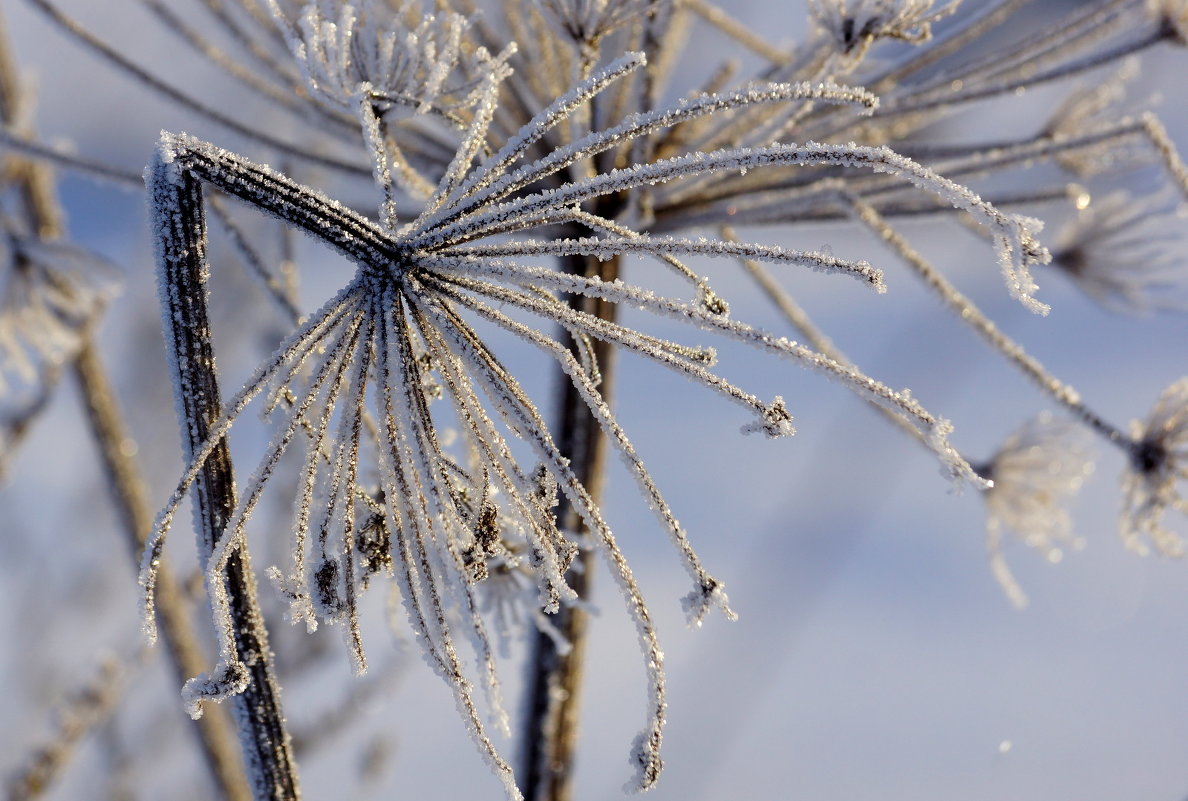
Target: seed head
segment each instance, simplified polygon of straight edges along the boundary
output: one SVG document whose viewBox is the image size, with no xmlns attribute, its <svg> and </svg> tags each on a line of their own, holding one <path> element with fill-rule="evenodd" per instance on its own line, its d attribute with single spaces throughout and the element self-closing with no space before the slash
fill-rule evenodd
<svg viewBox="0 0 1188 801">
<path fill-rule="evenodd" d="M 1160 397 L 1147 420 L 1133 424 L 1133 446 L 1130 453 L 1130 464 L 1122 479 L 1124 498 L 1119 533 L 1127 547 L 1144 554 L 1147 550 L 1146 539 L 1162 554 L 1177 557 L 1184 555 L 1185 546 L 1182 538 L 1163 525 L 1163 516 L 1169 508 L 1188 515 L 1188 501 L 1178 483 L 1188 479 L 1188 378 L 1182 378 L 1167 388 Z"/>
<path fill-rule="evenodd" d="M 1079 541 L 1073 537 L 1071 519 L 1065 505 L 1079 490 L 1093 469 L 1093 452 L 1087 431 L 1072 422 L 1045 413 L 1030 421 L 1013 433 L 980 472 L 994 483 L 984 494 L 987 517 L 987 550 L 993 573 L 1010 600 L 1018 607 L 1027 605 L 1027 598 L 1012 575 L 1001 554 L 1000 531 L 1005 526 L 1028 546 L 1041 552 L 1052 562 L 1059 561 L 1064 546 L 1079 547 Z"/>
</svg>

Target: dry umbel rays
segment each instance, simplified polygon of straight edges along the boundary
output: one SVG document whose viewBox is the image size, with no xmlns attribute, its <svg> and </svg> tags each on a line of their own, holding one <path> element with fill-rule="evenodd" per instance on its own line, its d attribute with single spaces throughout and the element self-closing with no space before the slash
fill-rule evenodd
<svg viewBox="0 0 1188 801">
<path fill-rule="evenodd" d="M 483 147 L 500 75 L 484 83 L 458 151 L 419 218 L 401 225 L 382 208 L 380 225 L 268 168 L 184 135 L 165 135 L 147 173 L 159 259 L 164 317 L 182 397 L 211 365 L 195 365 L 191 339 L 208 335 L 187 324 L 187 314 L 204 314 L 205 226 L 202 184 L 211 185 L 312 235 L 358 265 L 351 282 L 299 326 L 230 401 L 212 413 L 177 490 L 158 520 L 141 572 L 150 633 L 155 570 L 174 512 L 240 414 L 258 397 L 278 431 L 219 531 L 205 569 L 221 643 L 218 666 L 186 687 L 191 711 L 241 690 L 247 677 L 235 645 L 222 573 L 284 452 L 301 450 L 291 567 L 271 574 L 290 602 L 294 621 L 343 623 L 358 670 L 366 666 L 358 623 L 358 595 L 376 568 L 391 575 L 427 661 L 450 685 L 480 749 L 514 798 L 512 772 L 489 738 L 472 686 L 481 683 L 496 724 L 503 724 L 494 659 L 475 591 L 483 560 L 511 559 L 530 567 L 544 612 L 574 600 L 563 574 L 581 544 L 558 528 L 551 511 L 558 490 L 577 508 L 620 585 L 643 651 L 650 690 L 646 725 L 636 744 L 637 788 L 656 781 L 665 705 L 662 655 L 648 609 L 610 529 L 556 444 L 536 407 L 475 325 L 479 320 L 521 338 L 552 358 L 568 376 L 627 465 L 695 583 L 683 604 L 695 624 L 716 604 L 730 614 L 721 583 L 707 572 L 599 390 L 588 348 L 572 354 L 548 329 L 559 327 L 581 340 L 601 339 L 676 371 L 744 407 L 753 419 L 741 428 L 777 438 L 794 432 L 782 398 L 766 402 L 714 373 L 712 351 L 663 339 L 571 309 L 559 296 L 570 292 L 639 308 L 820 371 L 908 421 L 956 478 L 984 484 L 946 441 L 950 426 L 910 398 L 823 354 L 731 319 L 707 299 L 703 280 L 692 281 L 693 300 L 660 296 L 643 286 L 588 278 L 538 264 L 542 256 L 638 254 L 656 257 L 672 269 L 687 255 L 743 258 L 848 275 L 881 291 L 881 273 L 863 262 L 751 243 L 643 234 L 580 209 L 585 200 L 715 172 L 779 165 L 832 165 L 888 172 L 965 209 L 994 230 L 1003 259 L 1021 265 L 1037 255 L 1032 220 L 998 211 L 961 187 L 885 149 L 808 143 L 687 153 L 535 189 L 576 161 L 651 131 L 725 110 L 803 99 L 874 105 L 869 94 L 833 85 L 773 84 L 702 98 L 627 119 L 528 161 L 527 148 L 599 91 L 644 64 L 634 53 L 617 60 L 538 113 L 517 134 L 484 158 Z M 477 655 L 481 675 L 471 679 L 455 642 L 459 630 Z M 507 433 L 529 444 L 535 463 L 522 465 L 513 455 Z M 447 420 L 459 433 L 460 449 L 443 446 L 442 426 Z M 590 236 L 556 236 L 559 223 L 586 225 Z"/>
</svg>

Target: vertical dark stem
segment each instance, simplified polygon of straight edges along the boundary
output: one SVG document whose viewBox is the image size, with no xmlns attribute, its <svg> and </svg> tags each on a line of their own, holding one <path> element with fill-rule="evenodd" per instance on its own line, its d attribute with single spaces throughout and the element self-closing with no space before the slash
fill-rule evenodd
<svg viewBox="0 0 1188 801">
<path fill-rule="evenodd" d="M 552 621 L 571 646 L 567 653 L 560 653 L 553 638 L 541 631 L 534 634 L 530 655 L 525 721 L 521 749 L 521 771 L 517 781 L 527 801 L 567 801 L 571 798 L 574 760 L 577 739 L 588 614 L 582 607 L 563 606 Z M 579 480 L 585 485 L 594 504 L 600 503 L 605 481 L 606 439 L 581 396 L 563 374 L 558 388 L 557 441 L 562 453 L 569 457 Z M 595 561 L 592 550 L 583 549 L 566 579 L 582 599 L 589 598 Z M 568 269 L 608 281 L 618 278 L 619 258 L 602 261 L 587 257 L 568 258 Z M 601 393 L 609 402 L 612 385 L 614 348 L 596 339 L 592 344 L 602 375 Z M 617 307 L 603 300 L 575 297 L 570 300 L 574 307 L 613 322 Z M 584 525 L 573 507 L 562 498 L 557 515 L 563 531 L 585 533 Z"/>
<path fill-rule="evenodd" d="M 204 444 L 221 408 L 207 308 L 206 224 L 199 181 L 187 171 L 155 165 L 158 171 L 150 183 L 150 201 L 156 210 L 159 245 L 159 276 L 166 340 L 173 366 L 178 409 L 183 429 L 183 448 L 188 459 Z M 234 623 L 237 655 L 249 672 L 249 682 L 244 692 L 229 699 L 239 728 L 247 771 L 256 800 L 294 801 L 300 797 L 290 739 L 285 727 L 267 634 L 256 600 L 256 584 L 245 545 L 240 545 L 229 557 L 224 578 Z M 196 519 L 200 528 L 200 563 L 205 566 L 235 507 L 234 479 L 229 451 L 224 438 L 206 461 L 195 483 Z"/>
<path fill-rule="evenodd" d="M 128 444 L 132 442 L 105 370 L 89 334 L 71 366 L 87 410 L 87 418 L 104 466 L 104 473 L 129 546 L 133 564 L 137 565 L 152 522 L 141 476 Z M 162 567 L 158 577 L 156 600 L 161 629 L 179 685 L 203 669 L 204 661 L 192 629 L 183 595 L 172 573 Z M 230 720 L 222 710 L 217 710 L 201 719 L 196 731 L 219 798 L 229 801 L 248 801 L 250 796 Z M 52 172 L 44 165 L 25 160 L 13 167 L 14 181 L 18 182 L 24 214 L 32 231 L 43 240 L 59 239 L 63 233 L 62 215 Z M 21 96 L 16 66 L 9 49 L 5 26 L 0 18 L 0 121 L 10 125 L 16 118 Z"/>
</svg>

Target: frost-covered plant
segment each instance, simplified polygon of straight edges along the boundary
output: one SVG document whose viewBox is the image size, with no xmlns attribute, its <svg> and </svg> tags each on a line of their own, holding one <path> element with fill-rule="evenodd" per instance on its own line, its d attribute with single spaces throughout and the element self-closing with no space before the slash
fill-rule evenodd
<svg viewBox="0 0 1188 801">
<path fill-rule="evenodd" d="M 1061 561 L 1063 547 L 1078 547 L 1082 542 L 1072 535 L 1072 518 L 1065 505 L 1080 489 L 1093 470 L 1094 458 L 1088 433 L 1071 421 L 1043 414 L 1022 426 L 1009 437 L 987 463 L 975 467 L 993 485 L 983 493 L 987 511 L 987 550 L 993 574 L 1011 602 L 1020 607 L 1027 606 L 1027 596 L 1013 576 L 1002 554 L 1002 531 L 1005 527 L 1028 546 L 1043 553 L 1050 562 Z"/>
<path fill-rule="evenodd" d="M 1096 201 L 1080 212 L 1061 234 L 1054 245 L 1052 265 L 1066 275 L 1080 288 L 1104 306 L 1114 311 L 1142 314 L 1161 309 L 1184 309 L 1188 299 L 1184 293 L 1182 262 L 1184 248 L 1183 227 L 1187 218 L 1165 197 L 1139 198 L 1127 192 L 1116 192 Z"/>
<path fill-rule="evenodd" d="M 45 241 L 21 231 L 17 220 L 0 215 L 0 473 L 8 456 L 14 452 L 19 437 L 46 402 L 61 370 L 76 356 L 111 297 L 117 292 L 121 277 L 114 266 L 84 249 L 66 243 Z"/>
<path fill-rule="evenodd" d="M 1133 424 L 1130 441 L 1130 466 L 1123 478 L 1124 503 L 1121 521 L 1121 533 L 1127 546 L 1142 553 L 1146 552 L 1146 540 L 1164 555 L 1181 556 L 1185 552 L 1184 540 L 1166 527 L 1163 521 L 1164 515 L 1172 509 L 1188 516 L 1188 503 L 1178 485 L 1188 478 L 1188 379 L 1180 379 L 1163 392 L 1146 420 Z"/>
<path fill-rule="evenodd" d="M 926 41 L 931 35 L 932 23 L 955 12 L 960 2 L 950 2 L 937 7 L 936 0 L 809 0 L 809 9 L 814 21 L 844 54 L 861 59 L 869 47 L 878 39 L 896 39 L 915 44 Z"/>
<path fill-rule="evenodd" d="M 174 359 L 179 403 L 202 394 L 205 343 L 192 342 L 206 313 L 196 302 L 205 272 L 200 182 L 211 184 L 325 241 L 359 265 L 356 277 L 291 336 L 191 445 L 190 465 L 146 550 L 142 577 L 151 626 L 154 572 L 173 513 L 248 403 L 263 394 L 266 414 L 281 412 L 280 430 L 220 531 L 215 529 L 206 570 L 220 641 L 219 665 L 186 687 L 192 715 L 200 714 L 200 700 L 219 700 L 243 691 L 250 678 L 237 646 L 226 572 L 227 560 L 244 541 L 247 521 L 282 456 L 299 434 L 307 440 L 296 505 L 292 573 L 273 572 L 274 580 L 291 601 L 293 621 L 344 623 L 359 672 L 366 668 L 358 625 L 357 597 L 365 572 L 356 543 L 361 463 L 375 462 L 384 504 L 364 503 L 366 515 L 380 509 L 388 535 L 385 555 L 426 658 L 451 685 L 481 748 L 513 797 L 518 795 L 510 769 L 487 736 L 454 642 L 449 608 L 457 605 L 482 665 L 492 707 L 499 710 L 493 656 L 471 585 L 484 573 L 473 564 L 500 554 L 496 497 L 528 552 L 544 613 L 577 599 L 564 575 L 580 545 L 558 528 L 546 496 L 534 487 L 536 468 L 517 463 L 499 425 L 528 442 L 546 477 L 577 510 L 618 580 L 644 652 L 650 683 L 649 721 L 636 747 L 640 789 L 656 782 L 665 705 L 662 653 L 644 600 L 603 516 L 556 444 L 536 406 L 465 316 L 470 314 L 528 341 L 553 359 L 576 388 L 672 538 L 695 585 L 684 603 L 691 623 L 699 623 L 713 604 L 730 613 L 720 582 L 708 574 L 597 387 L 594 363 L 545 332 L 551 323 L 580 341 L 603 340 L 691 378 L 746 408 L 756 419 L 741 428 L 776 438 L 794 432 L 782 398 L 767 403 L 712 373 L 710 352 L 654 337 L 571 308 L 554 294 L 568 292 L 634 306 L 755 347 L 843 381 L 866 398 L 909 420 L 957 478 L 978 479 L 946 441 L 949 426 L 909 398 L 824 355 L 704 308 L 704 294 L 691 301 L 662 297 L 640 286 L 587 278 L 533 265 L 540 256 L 648 254 L 670 262 L 689 255 L 749 258 L 850 275 L 881 289 L 881 275 L 866 264 L 749 243 L 643 235 L 579 209 L 585 200 L 689 176 L 766 164 L 878 164 L 968 206 L 991 223 L 1007 217 L 907 161 L 846 146 L 780 146 L 695 153 L 621 169 L 533 193 L 532 186 L 578 161 L 647 131 L 722 109 L 805 98 L 850 99 L 846 90 L 795 85 L 758 87 L 636 116 L 534 160 L 522 159 L 529 146 L 562 122 L 575 105 L 644 65 L 643 57 L 629 54 L 545 108 L 497 151 L 471 169 L 486 135 L 501 75 L 489 78 L 457 157 L 419 217 L 400 227 L 379 226 L 275 172 L 188 137 L 166 137 L 147 175 L 159 249 L 163 314 Z M 438 392 L 448 398 L 469 459 L 459 459 L 444 449 L 430 401 Z M 587 225 L 596 237 L 525 239 L 524 232 L 548 231 L 564 221 Z M 531 315 L 531 325 L 509 315 L 510 309 Z"/>
<path fill-rule="evenodd" d="M 91 253 L 66 243 L 47 242 L 12 230 L 13 220 L 9 221 L 0 244 L 0 391 L 5 399 L 16 394 L 22 384 L 34 387 L 42 383 L 43 375 L 67 362 L 80 346 L 88 327 L 92 325 L 119 287 L 119 273 L 114 266 Z"/>
<path fill-rule="evenodd" d="M 470 1 L 204 0 L 202 23 L 157 0 L 140 0 L 172 33 L 295 123 L 290 129 L 198 98 L 199 89 L 173 86 L 63 14 L 51 0 L 30 0 L 86 46 L 177 105 L 255 150 L 249 158 L 185 134 L 164 134 L 147 172 L 163 309 L 187 466 L 145 549 L 141 575 L 150 629 L 171 519 L 193 489 L 203 571 L 219 640 L 216 667 L 185 685 L 191 713 L 216 699 L 235 705 L 257 797 L 296 798 L 296 770 L 248 558 L 248 533 L 266 486 L 295 473 L 289 562 L 268 571 L 294 622 L 341 625 L 358 672 L 366 668 L 359 617 L 361 595 L 389 575 L 426 662 L 450 685 L 467 726 L 510 797 L 564 798 L 569 769 L 575 667 L 588 553 L 601 553 L 621 589 L 641 646 L 649 688 L 646 721 L 633 753 L 636 789 L 656 783 L 665 713 L 663 658 L 652 615 L 602 511 L 598 438 L 624 462 L 694 582 L 685 609 L 694 625 L 716 604 L 731 616 L 721 582 L 707 572 L 611 407 L 613 352 L 633 353 L 745 408 L 741 431 L 777 438 L 794 433 L 783 397 L 761 398 L 719 374 L 711 347 L 650 333 L 648 325 L 668 322 L 809 368 L 844 384 L 941 457 L 943 472 L 985 489 L 991 566 L 1014 601 L 1023 598 L 998 553 L 1003 526 L 1043 550 L 1072 536 L 1063 502 L 1092 465 L 1072 430 L 1090 430 L 1128 454 L 1123 537 L 1175 553 L 1177 540 L 1162 524 L 1167 510 L 1183 511 L 1183 381 L 1169 389 L 1146 424 L 1127 437 L 1008 334 L 911 242 L 905 217 L 964 223 L 988 241 L 1009 293 L 1031 312 L 1047 313 L 1037 281 L 1054 268 L 1144 301 L 1151 263 L 1171 271 L 1163 245 L 1141 260 L 1128 242 L 1140 213 L 1124 201 L 1098 200 L 1062 176 L 1018 177 L 1016 171 L 1041 163 L 1095 176 L 1107 162 L 1114 169 L 1151 157 L 1180 196 L 1188 196 L 1188 172 L 1159 121 L 1150 112 L 1114 113 L 1122 84 L 1084 93 L 1041 127 L 1020 127 L 1011 141 L 934 141 L 938 123 L 981 100 L 1009 101 L 1027 89 L 1083 74 L 1162 43 L 1184 44 L 1183 2 L 1112 0 L 1083 4 L 1057 27 L 1021 37 L 1002 33 L 1029 2 L 1004 0 L 975 5 L 931 0 L 809 0 L 812 37 L 794 48 L 771 44 L 705 0 L 540 0 L 478 10 Z M 842 220 L 872 235 L 959 319 L 1068 415 L 1072 422 L 1044 419 L 1019 431 L 976 472 L 949 442 L 951 426 L 911 397 L 867 376 L 818 330 L 762 263 L 847 275 L 882 293 L 884 273 L 864 261 L 756 243 L 752 226 L 807 228 Z M 226 404 L 219 394 L 207 300 L 209 212 L 296 327 Z M 222 201 L 225 194 L 327 245 L 356 266 L 345 286 L 304 318 L 294 289 Z M 515 775 L 486 730 L 506 727 L 487 619 L 517 608 L 537 625 L 521 768 Z M 703 257 L 740 262 L 809 344 L 795 342 L 731 316 L 732 285 L 695 271 Z M 677 68 L 695 20 L 703 20 L 763 62 L 744 75 L 728 62 L 693 90 Z M 513 338 L 543 354 L 561 380 L 560 424 L 551 425 L 501 352 Z M 254 402 L 276 429 L 253 474 L 237 491 L 226 438 Z M 1048 254 L 1036 210 L 1071 196 L 1095 218 Z M 122 174 L 58 153 L 8 129 L 2 139 L 26 155 L 119 178 Z M 345 184 L 352 205 L 330 200 Z M 675 274 L 680 290 L 655 290 Z M 645 312 L 621 323 L 620 308 Z"/>
</svg>

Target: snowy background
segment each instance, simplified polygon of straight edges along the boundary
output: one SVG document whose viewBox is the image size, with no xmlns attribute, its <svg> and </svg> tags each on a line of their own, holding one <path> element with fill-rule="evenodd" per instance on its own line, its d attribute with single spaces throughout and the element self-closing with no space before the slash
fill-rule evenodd
<svg viewBox="0 0 1188 801">
<path fill-rule="evenodd" d="M 1087 545 L 1055 565 L 1013 543 L 1006 556 L 1033 602 L 1024 613 L 1011 608 L 985 565 L 983 501 L 974 493 L 952 495 L 930 456 L 842 389 L 790 366 L 723 350 L 724 370 L 760 397 L 783 393 L 800 429 L 796 438 L 774 442 L 739 436 L 736 408 L 627 357 L 620 362 L 617 401 L 622 421 L 712 573 L 725 581 L 739 622 L 711 618 L 699 632 L 686 630 L 678 601 L 686 590 L 684 573 L 625 473 L 613 471 L 605 510 L 657 616 L 671 687 L 665 773 L 653 800 L 727 798 L 1041 800 L 1183 799 L 1188 796 L 1188 572 L 1188 565 L 1127 553 L 1115 537 L 1121 458 L 1099 446 L 1098 468 L 1075 506 L 1076 531 Z M 67 381 L 0 490 L 0 769 L 6 771 L 50 731 L 48 709 L 63 692 L 92 676 L 104 653 L 133 654 L 139 641 L 134 576 L 111 514 L 73 389 Z M 786 283 L 855 362 L 893 386 L 910 386 L 923 403 L 955 421 L 957 446 L 974 458 L 986 458 L 1011 431 L 1047 405 L 1023 378 L 951 317 L 878 244 L 837 225 L 818 230 L 756 233 L 758 241 L 831 247 L 837 256 L 866 258 L 887 269 L 890 293 L 877 298 L 829 276 L 797 276 Z M 1182 315 L 1132 320 L 1103 312 L 1057 276 L 1039 277 L 1051 316 L 1035 318 L 1006 296 L 990 250 L 958 228 L 928 222 L 906 225 L 904 231 L 1000 324 L 1116 424 L 1144 416 L 1162 389 L 1188 371 L 1188 328 Z M 373 666 L 397 665 L 390 687 L 359 706 L 357 724 L 301 760 L 307 798 L 497 799 L 501 791 L 467 739 L 446 687 L 378 625 L 366 632 Z M 165 499 L 181 467 L 160 342 L 150 252 L 139 195 L 67 175 L 62 184 L 71 233 L 125 267 L 127 286 L 101 330 L 104 346 L 134 427 L 155 502 Z M 159 129 L 183 129 L 236 148 L 236 138 L 163 103 L 80 51 L 21 3 L 4 0 L 9 33 L 39 93 L 38 128 L 45 136 L 135 171 L 147 160 Z M 99 798 L 115 789 L 94 778 L 105 763 L 127 764 L 122 781 L 142 798 L 199 799 L 206 795 L 170 677 L 156 657 L 130 680 L 129 699 L 111 725 L 82 748 L 48 798 Z M 633 632 L 605 570 L 597 586 L 575 797 L 581 801 L 612 801 L 628 777 L 627 749 L 642 721 L 644 683 Z M 134 3 L 64 2 L 65 7 L 137 58 L 210 99 L 224 78 L 187 58 Z M 334 630 L 316 634 L 330 650 L 315 669 L 281 676 L 293 728 L 305 730 L 346 698 L 350 664 Z M 276 335 L 270 309 L 233 277 L 217 277 L 213 294 L 227 299 L 220 322 L 250 335 L 220 363 L 229 388 Z M 980 109 L 953 122 L 944 135 L 988 137 L 1042 126 L 1060 89 Z M 1143 62 L 1148 91 L 1167 93 L 1159 114 L 1188 153 L 1188 108 L 1180 84 L 1188 54 L 1164 47 Z M 802 3 L 739 1 L 728 5 L 773 39 L 801 35 Z M 780 325 L 727 265 L 700 265 L 732 301 L 734 317 Z M 310 245 L 300 254 L 310 304 L 347 275 Z M 278 562 L 282 546 L 255 534 L 256 569 Z M 168 556 L 185 566 L 193 544 L 179 525 Z M 693 40 L 691 54 L 725 50 L 724 40 L 708 32 Z M 358 780 L 365 753 L 384 763 L 374 782 Z M 278 624 L 274 635 L 282 655 L 303 634 Z M 221 105 L 256 118 L 253 102 L 229 93 Z M 514 657 L 503 666 L 510 699 L 520 687 Z"/>
</svg>

